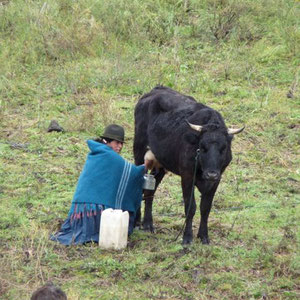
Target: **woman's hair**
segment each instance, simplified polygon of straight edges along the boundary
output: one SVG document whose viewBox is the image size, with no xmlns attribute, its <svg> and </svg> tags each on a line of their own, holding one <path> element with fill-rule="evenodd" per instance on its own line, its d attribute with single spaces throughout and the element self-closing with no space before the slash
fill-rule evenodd
<svg viewBox="0 0 300 300">
<path fill-rule="evenodd" d="M 109 143 L 113 141 L 113 139 L 108 138 L 104 138 L 106 139 L 99 137 L 101 138 L 95 138 L 94 141 L 104 144 L 105 144 Z"/>
<path fill-rule="evenodd" d="M 65 293 L 59 288 L 55 286 L 52 282 L 49 282 L 45 284 L 45 285 L 38 289 L 32 294 L 31 299 L 32 300 L 67 300 L 67 297 Z"/>
</svg>

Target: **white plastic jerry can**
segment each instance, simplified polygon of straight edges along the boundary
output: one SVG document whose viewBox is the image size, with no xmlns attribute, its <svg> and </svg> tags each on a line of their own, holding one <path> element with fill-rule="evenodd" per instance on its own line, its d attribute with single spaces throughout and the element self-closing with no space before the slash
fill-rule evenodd
<svg viewBox="0 0 300 300">
<path fill-rule="evenodd" d="M 119 250 L 125 248 L 127 245 L 128 235 L 129 219 L 129 215 L 128 211 L 123 211 L 119 209 L 113 209 L 109 208 L 104 210 L 101 215 L 100 227 L 99 236 L 99 246 L 103 249 L 112 249 Z"/>
</svg>

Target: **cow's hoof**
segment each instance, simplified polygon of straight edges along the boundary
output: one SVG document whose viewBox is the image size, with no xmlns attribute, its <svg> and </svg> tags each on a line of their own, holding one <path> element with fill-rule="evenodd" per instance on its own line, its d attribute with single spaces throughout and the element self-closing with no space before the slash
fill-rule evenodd
<svg viewBox="0 0 300 300">
<path fill-rule="evenodd" d="M 192 244 L 192 240 L 194 240 L 190 237 L 184 237 L 182 243 L 183 246 L 188 246 Z"/>
<path fill-rule="evenodd" d="M 146 231 L 153 233 L 154 233 L 155 229 L 153 225 L 151 224 L 143 224 L 143 230 Z"/>
<path fill-rule="evenodd" d="M 204 237 L 200 239 L 202 240 L 201 241 L 203 245 L 208 245 L 210 242 L 208 237 Z"/>
<path fill-rule="evenodd" d="M 134 228 L 141 228 L 142 225 L 141 222 L 137 221 L 139 222 L 135 222 L 134 224 Z"/>
</svg>

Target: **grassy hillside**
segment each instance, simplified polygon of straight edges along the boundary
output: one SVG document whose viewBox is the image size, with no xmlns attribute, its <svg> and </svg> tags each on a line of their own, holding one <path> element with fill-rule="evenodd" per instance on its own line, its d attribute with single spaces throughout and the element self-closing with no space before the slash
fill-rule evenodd
<svg viewBox="0 0 300 300">
<path fill-rule="evenodd" d="M 300 232 L 299 162 L 300 94 L 300 2 L 295 0 L 151 0 L 145 1 L 105 0 L 99 1 L 75 0 L 0 0 L 0 207 L 2 212 L 0 218 L 0 299 L 28 299 L 36 288 L 51 280 L 65 291 L 70 299 L 298 299 L 300 295 Z M 158 190 L 154 206 L 155 234 L 136 230 L 130 238 L 128 248 L 122 252 L 102 251 L 95 245 L 65 247 L 49 241 L 49 234 L 55 232 L 67 215 L 77 181 L 88 151 L 85 141 L 100 134 L 108 123 L 117 122 L 125 127 L 127 139 L 122 156 L 133 162 L 132 145 L 134 128 L 133 111 L 137 99 L 159 83 L 192 96 L 222 113 L 228 126 L 246 126 L 245 131 L 233 140 L 233 161 L 225 173 L 215 198 L 209 221 L 211 246 L 203 246 L 196 238 L 190 248 L 182 248 L 180 238 L 175 240 L 184 222 L 184 212 L 179 178 L 169 173 Z M 65 129 L 64 133 L 47 133 L 48 124 L 54 119 Z M 199 210 L 194 218 L 194 237 L 199 224 Z"/>
</svg>

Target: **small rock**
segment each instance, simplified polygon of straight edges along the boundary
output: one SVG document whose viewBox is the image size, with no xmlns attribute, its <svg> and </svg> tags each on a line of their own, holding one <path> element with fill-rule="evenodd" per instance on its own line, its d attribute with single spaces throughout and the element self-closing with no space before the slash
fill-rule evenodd
<svg viewBox="0 0 300 300">
<path fill-rule="evenodd" d="M 300 124 L 292 124 L 287 127 L 290 129 L 299 129 L 300 128 Z"/>
<path fill-rule="evenodd" d="M 56 131 L 57 132 L 63 132 L 64 130 L 58 123 L 56 120 L 52 120 L 50 123 L 50 124 L 47 131 L 48 132 Z"/>
<path fill-rule="evenodd" d="M 293 92 L 290 90 L 287 94 L 287 98 L 294 98 Z"/>
<path fill-rule="evenodd" d="M 220 92 L 216 92 L 213 94 L 217 97 L 226 95 L 228 93 L 225 91 L 218 91 Z"/>
<path fill-rule="evenodd" d="M 27 259 L 31 259 L 33 255 L 33 253 L 32 249 L 29 249 L 24 252 L 25 256 Z"/>
<path fill-rule="evenodd" d="M 29 143 L 25 143 L 25 144 L 20 143 L 10 142 L 9 145 L 10 143 L 10 148 L 14 149 L 27 150 L 27 149 L 29 145 Z"/>
</svg>

